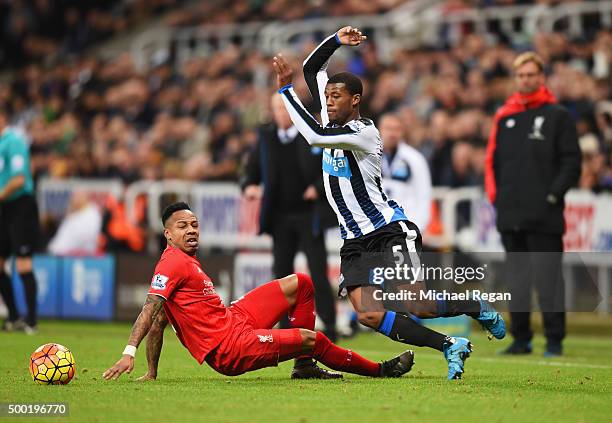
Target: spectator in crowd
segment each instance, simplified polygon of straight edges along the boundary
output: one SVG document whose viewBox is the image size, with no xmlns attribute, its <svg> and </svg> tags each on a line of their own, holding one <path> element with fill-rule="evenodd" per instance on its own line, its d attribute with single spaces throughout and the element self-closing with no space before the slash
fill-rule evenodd
<svg viewBox="0 0 612 423">
<path fill-rule="evenodd" d="M 273 244 L 274 273 L 276 278 L 281 278 L 294 272 L 294 260 L 298 251 L 303 251 L 307 258 L 309 270 L 315 284 L 315 302 L 318 315 L 325 324 L 325 333 L 332 339 L 336 338 L 336 319 L 335 304 L 330 283 L 327 276 L 327 255 L 324 236 L 325 228 L 335 225 L 335 216 L 326 201 L 321 170 L 322 149 L 311 147 L 294 126 L 279 94 L 273 94 L 271 104 L 274 124 L 262 127 L 258 141 L 250 156 L 242 184 L 245 197 L 250 200 L 261 200 L 260 217 L 260 233 L 267 233 L 272 236 Z"/>
<path fill-rule="evenodd" d="M 50 242 L 48 248 L 50 253 L 58 256 L 79 255 L 94 255 L 98 252 L 102 223 L 102 216 L 98 207 L 91 201 L 86 193 L 76 191 L 72 194 L 68 210 L 56 233 Z"/>
<path fill-rule="evenodd" d="M 512 296 L 510 304 L 512 343 L 504 352 L 508 354 L 529 354 L 532 350 L 531 341 L 533 334 L 530 328 L 530 314 L 532 284 L 537 289 L 540 308 L 542 312 L 546 339 L 546 356 L 562 355 L 562 341 L 565 335 L 564 288 L 560 273 L 563 248 L 564 216 L 564 196 L 569 189 L 576 185 L 580 176 L 581 157 L 575 123 L 566 109 L 558 104 L 556 98 L 545 85 L 544 62 L 536 53 L 526 52 L 516 58 L 513 64 L 517 90 L 497 113 L 491 130 L 486 159 L 486 189 L 490 200 L 497 210 L 497 225 L 507 256 L 509 289 Z"/>
<path fill-rule="evenodd" d="M 81 54 L 88 46 L 126 30 L 130 25 L 176 6 L 184 2 L 177 0 L 114 0 L 85 2 L 77 0 L 39 0 L 33 1 L 13 0 L 15 1 L 0 1 L 0 65 L 19 66 L 32 60 L 42 60 L 49 57 Z"/>
<path fill-rule="evenodd" d="M 388 196 L 395 199 L 405 207 L 404 213 L 408 219 L 417 225 L 421 233 L 425 233 L 430 219 L 430 213 L 432 198 L 432 188 L 429 168 L 427 162 L 421 153 L 406 142 L 404 138 L 405 128 L 399 117 L 391 114 L 385 114 L 380 120 L 378 125 L 383 143 L 383 185 Z"/>
</svg>

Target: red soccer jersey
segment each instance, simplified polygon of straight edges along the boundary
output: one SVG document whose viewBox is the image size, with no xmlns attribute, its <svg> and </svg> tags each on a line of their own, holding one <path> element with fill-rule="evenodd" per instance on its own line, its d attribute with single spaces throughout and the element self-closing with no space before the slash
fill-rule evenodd
<svg viewBox="0 0 612 423">
<path fill-rule="evenodd" d="M 231 330 L 233 319 L 232 313 L 224 305 L 216 292 L 210 279 L 204 272 L 200 264 L 196 258 L 188 255 L 179 249 L 171 247 L 167 247 L 156 266 L 149 293 L 161 296 L 166 299 L 164 303 L 164 310 L 180 341 L 200 364 L 205 360 L 207 354 L 219 344 L 228 334 Z"/>
</svg>

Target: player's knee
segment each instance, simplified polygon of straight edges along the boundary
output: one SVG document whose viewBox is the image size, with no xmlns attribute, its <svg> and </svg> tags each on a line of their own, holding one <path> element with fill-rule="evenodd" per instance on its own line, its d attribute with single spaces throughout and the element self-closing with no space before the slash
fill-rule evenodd
<svg viewBox="0 0 612 423">
<path fill-rule="evenodd" d="M 303 291 L 304 295 L 309 296 L 314 295 L 314 285 L 312 280 L 310 276 L 304 273 L 296 273 L 298 281 L 298 290 Z"/>
<path fill-rule="evenodd" d="M 302 337 L 302 345 L 304 348 L 313 349 L 315 345 L 316 339 L 316 332 L 310 330 L 304 329 L 299 329 L 301 337 Z"/>
<path fill-rule="evenodd" d="M 298 278 L 296 274 L 292 274 L 278 280 L 280 286 L 283 293 L 290 305 L 294 305 L 296 300 L 298 289 Z"/>
<path fill-rule="evenodd" d="M 379 312 L 359 312 L 357 316 L 358 320 L 362 325 L 375 329 L 379 327 L 383 317 L 385 313 Z"/>
</svg>

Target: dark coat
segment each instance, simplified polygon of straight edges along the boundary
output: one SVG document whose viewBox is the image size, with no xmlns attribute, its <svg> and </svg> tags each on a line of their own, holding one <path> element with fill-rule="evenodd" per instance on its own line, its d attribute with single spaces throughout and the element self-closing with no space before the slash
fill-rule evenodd
<svg viewBox="0 0 612 423">
<path fill-rule="evenodd" d="M 497 212 L 497 226 L 499 231 L 529 231 L 554 234 L 562 234 L 565 228 L 564 221 L 564 196 L 569 189 L 577 184 L 581 171 L 581 157 L 575 123 L 568 111 L 554 102 L 547 102 L 539 106 L 516 112 L 499 115 L 494 125 L 495 139 L 489 140 L 494 146 L 489 145 L 491 156 L 488 179 L 495 184 L 488 187 L 489 196 L 494 202 Z"/>
<path fill-rule="evenodd" d="M 245 174 L 241 181 L 243 191 L 246 186 L 263 184 L 263 195 L 260 213 L 260 233 L 272 233 L 274 222 L 277 217 L 278 204 L 283 201 L 279 192 L 279 174 L 276 170 L 279 160 L 293 160 L 296 167 L 302 172 L 308 185 L 314 185 L 318 193 L 318 198 L 312 209 L 312 224 L 313 234 L 318 235 L 325 229 L 337 225 L 337 221 L 334 213 L 327 201 L 323 184 L 322 167 L 322 149 L 317 147 L 311 147 L 299 132 L 292 142 L 297 143 L 297 157 L 281 157 L 280 151 L 281 143 L 277 134 L 277 127 L 273 125 L 265 125 L 259 129 L 258 140 L 249 157 Z"/>
</svg>

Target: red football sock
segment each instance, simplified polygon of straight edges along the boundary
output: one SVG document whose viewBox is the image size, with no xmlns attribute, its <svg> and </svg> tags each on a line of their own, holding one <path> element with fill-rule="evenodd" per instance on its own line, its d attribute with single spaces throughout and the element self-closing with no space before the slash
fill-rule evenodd
<svg viewBox="0 0 612 423">
<path fill-rule="evenodd" d="M 312 280 L 309 276 L 303 273 L 296 273 L 298 280 L 298 286 L 296 302 L 292 309 L 289 310 L 289 320 L 291 328 L 301 328 L 310 330 L 314 330 L 316 316 L 315 313 L 314 288 Z"/>
<path fill-rule="evenodd" d="M 371 361 L 350 350 L 344 349 L 334 344 L 321 332 L 317 332 L 313 354 L 312 356 L 331 369 L 367 376 L 378 377 L 380 374 L 380 364 Z"/>
<path fill-rule="evenodd" d="M 314 330 L 316 317 L 315 313 L 314 290 L 314 286 L 312 280 L 307 274 L 301 273 L 296 273 L 298 280 L 298 287 L 296 301 L 295 305 L 290 309 L 288 314 L 289 322 L 291 328 L 302 328 L 310 330 Z M 301 361 L 299 360 L 310 359 L 310 355 L 302 355 L 295 358 L 297 363 Z"/>
</svg>

